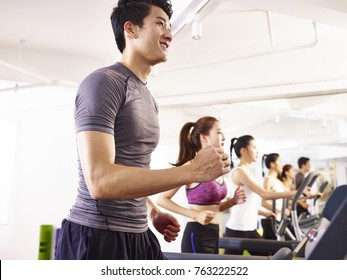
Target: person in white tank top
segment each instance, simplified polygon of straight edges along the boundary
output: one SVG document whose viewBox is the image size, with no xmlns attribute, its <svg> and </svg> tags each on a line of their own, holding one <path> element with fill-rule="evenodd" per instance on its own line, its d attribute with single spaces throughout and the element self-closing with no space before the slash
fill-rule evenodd
<svg viewBox="0 0 347 280">
<path fill-rule="evenodd" d="M 173 212 L 184 216 L 190 220 L 187 223 L 182 237 L 181 250 L 182 253 L 193 253 L 218 254 L 219 230 L 220 217 L 219 213 L 228 209 L 239 203 L 243 203 L 246 199 L 244 191 L 240 189 L 235 190 L 233 198 L 226 198 L 227 192 L 227 186 L 223 178 L 221 177 L 212 181 L 191 183 L 184 186 L 189 206 L 187 207 L 176 203 L 172 198 L 179 190 L 181 186 L 171 190 L 161 193 L 157 201 L 157 205 Z M 177 163 L 172 165 L 177 167 L 192 164 L 198 151 L 205 148 L 210 145 L 216 148 L 223 148 L 225 139 L 220 123 L 216 118 L 209 116 L 199 118 L 196 122 L 188 122 L 181 128 L 179 140 L 180 148 Z"/>
<path fill-rule="evenodd" d="M 264 188 L 266 191 L 279 192 L 285 192 L 287 189 L 281 180 L 281 175 L 283 167 L 280 155 L 277 153 L 273 153 L 269 154 L 265 154 L 262 158 L 263 177 L 265 176 L 264 165 L 269 171 L 268 175 L 264 179 Z M 279 198 L 276 202 L 276 212 L 277 220 L 280 220 L 283 206 L 283 200 Z M 269 211 L 273 211 L 273 200 L 268 200 L 262 199 L 262 206 Z M 289 209 L 286 209 L 286 215 L 289 215 L 290 212 Z"/>
<path fill-rule="evenodd" d="M 262 162 L 263 178 L 265 175 L 264 169 L 266 165 L 266 167 L 269 171 L 268 175 L 264 179 L 264 188 L 266 191 L 277 192 L 285 192 L 286 188 L 282 181 L 280 180 L 283 167 L 280 155 L 277 153 L 264 154 L 262 158 Z M 276 240 L 277 238 L 272 225 L 272 221 L 268 219 L 262 219 L 261 223 L 263 230 L 263 239 L 269 239 Z M 281 221 L 282 217 L 283 199 L 276 199 L 275 202 L 276 210 L 275 208 L 276 217 L 277 221 Z M 270 200 L 262 199 L 262 206 L 265 211 L 273 211 L 273 206 L 274 200 Z M 290 211 L 287 207 L 285 210 L 285 215 L 288 216 L 290 215 Z"/>
<path fill-rule="evenodd" d="M 266 191 L 256 180 L 250 169 L 250 165 L 258 160 L 258 152 L 254 138 L 250 135 L 246 135 L 241 137 L 232 139 L 230 149 L 231 168 L 234 167 L 232 160 L 232 151 L 234 150 L 237 157 L 240 158 L 240 164 L 231 173 L 231 181 L 237 186 L 242 186 L 246 194 L 247 199 L 245 203 L 234 206 L 227 222 L 225 236 L 227 237 L 250 238 L 260 239 L 262 238 L 257 231 L 257 220 L 258 214 L 266 217 L 275 216 L 273 212 L 267 212 L 259 210 L 261 197 L 262 198 L 267 200 L 285 198 L 291 198 L 295 195 L 296 191 L 284 192 L 278 192 Z M 232 250 L 227 249 L 224 254 L 242 254 L 242 251 Z M 262 254 L 259 252 L 248 250 L 252 254 Z"/>
</svg>

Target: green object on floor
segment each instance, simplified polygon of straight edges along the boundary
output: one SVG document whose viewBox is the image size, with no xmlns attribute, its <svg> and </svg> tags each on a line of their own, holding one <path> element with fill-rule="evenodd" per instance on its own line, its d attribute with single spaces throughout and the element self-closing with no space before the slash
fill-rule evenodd
<svg viewBox="0 0 347 280">
<path fill-rule="evenodd" d="M 251 256 L 251 255 L 248 250 L 244 250 L 243 253 L 244 256 Z"/>
<path fill-rule="evenodd" d="M 53 226 L 51 225 L 41 225 L 40 228 L 39 250 L 38 256 L 38 260 L 50 260 L 51 258 L 52 243 L 53 235 Z"/>
</svg>

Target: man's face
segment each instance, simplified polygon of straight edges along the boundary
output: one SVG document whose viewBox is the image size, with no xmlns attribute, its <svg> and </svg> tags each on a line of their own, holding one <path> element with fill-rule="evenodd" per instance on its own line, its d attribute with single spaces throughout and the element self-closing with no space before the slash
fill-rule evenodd
<svg viewBox="0 0 347 280">
<path fill-rule="evenodd" d="M 168 49 L 170 44 L 172 40 L 171 27 L 168 15 L 160 8 L 155 6 L 151 6 L 150 10 L 150 14 L 144 18 L 142 28 L 139 28 L 139 37 L 135 40 L 134 45 L 138 54 L 150 65 L 154 65 L 158 63 L 167 61 L 168 53 Z"/>
<path fill-rule="evenodd" d="M 311 168 L 310 161 L 306 161 L 308 162 L 304 165 L 306 173 L 307 172 L 309 172 Z"/>
</svg>

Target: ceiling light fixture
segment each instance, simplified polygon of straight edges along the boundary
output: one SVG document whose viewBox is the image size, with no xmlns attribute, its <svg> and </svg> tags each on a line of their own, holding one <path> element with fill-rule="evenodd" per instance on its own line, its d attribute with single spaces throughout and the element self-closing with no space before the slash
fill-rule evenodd
<svg viewBox="0 0 347 280">
<path fill-rule="evenodd" d="M 197 14 L 195 14 L 194 19 L 192 23 L 192 38 L 196 40 L 198 40 L 202 38 L 202 24 L 203 23 L 199 22 L 199 15 Z"/>
</svg>

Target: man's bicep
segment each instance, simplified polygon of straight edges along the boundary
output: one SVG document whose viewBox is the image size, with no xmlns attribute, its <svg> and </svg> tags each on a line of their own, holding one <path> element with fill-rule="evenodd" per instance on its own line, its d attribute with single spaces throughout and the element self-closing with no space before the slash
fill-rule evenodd
<svg viewBox="0 0 347 280">
<path fill-rule="evenodd" d="M 110 164 L 114 163 L 115 155 L 115 149 L 114 136 L 110 134 L 102 132 L 94 131 L 82 131 L 77 133 L 77 145 L 80 159 L 82 167 L 85 171 L 95 168 L 100 165 L 106 164 Z"/>
</svg>

